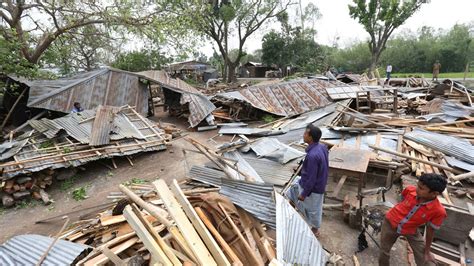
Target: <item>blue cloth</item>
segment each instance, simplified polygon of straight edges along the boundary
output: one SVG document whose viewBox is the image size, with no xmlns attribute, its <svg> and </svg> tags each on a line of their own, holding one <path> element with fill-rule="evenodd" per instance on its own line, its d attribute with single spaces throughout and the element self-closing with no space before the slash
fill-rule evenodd
<svg viewBox="0 0 474 266">
<path fill-rule="evenodd" d="M 78 113 L 84 111 L 84 109 L 82 108 L 77 108 L 74 106 L 71 112 L 72 113 Z"/>
<path fill-rule="evenodd" d="M 298 183 L 298 178 L 295 181 L 287 192 L 287 196 L 295 205 L 299 212 L 303 214 L 307 222 L 313 227 L 319 229 L 321 225 L 322 215 L 323 208 L 324 194 L 312 193 L 310 196 L 306 197 L 304 201 L 299 201 L 298 196 L 302 193 L 303 189 Z"/>
<path fill-rule="evenodd" d="M 323 144 L 317 143 L 313 143 L 308 146 L 306 150 L 307 154 L 303 163 L 300 174 L 301 178 L 299 182 L 303 190 L 300 196 L 307 197 L 313 193 L 322 194 L 325 192 L 325 188 L 327 183 L 329 166 L 328 161 L 328 152 L 327 147 Z"/>
</svg>

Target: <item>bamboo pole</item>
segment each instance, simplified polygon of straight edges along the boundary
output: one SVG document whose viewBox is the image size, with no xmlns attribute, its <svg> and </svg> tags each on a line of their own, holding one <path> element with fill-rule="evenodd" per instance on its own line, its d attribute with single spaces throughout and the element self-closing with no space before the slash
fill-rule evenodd
<svg viewBox="0 0 474 266">
<path fill-rule="evenodd" d="M 10 117 L 14 110 L 18 104 L 20 100 L 23 96 L 27 90 L 27 88 L 26 87 L 18 97 L 9 111 L 3 122 L 0 127 L 0 131 L 1 133 L 3 129 Z"/>
<path fill-rule="evenodd" d="M 379 150 L 388 153 L 404 158 L 419 162 L 433 166 L 437 167 L 441 169 L 447 170 L 454 173 L 460 173 L 460 171 L 445 165 L 443 165 L 426 160 L 419 158 L 418 158 L 401 153 L 384 148 L 372 145 L 369 145 L 369 147 L 375 150 Z"/>
</svg>

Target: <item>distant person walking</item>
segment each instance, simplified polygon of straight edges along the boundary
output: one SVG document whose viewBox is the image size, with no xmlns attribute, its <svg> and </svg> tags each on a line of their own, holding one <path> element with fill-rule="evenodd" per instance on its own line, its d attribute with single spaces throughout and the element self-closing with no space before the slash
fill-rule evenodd
<svg viewBox="0 0 474 266">
<path fill-rule="evenodd" d="M 440 72 L 441 64 L 440 65 L 439 60 L 436 60 L 436 61 L 433 66 L 433 76 L 432 80 L 433 82 L 436 78 L 436 81 L 438 81 L 438 77 Z"/>
<path fill-rule="evenodd" d="M 392 69 L 392 65 L 390 64 L 388 64 L 386 68 L 386 80 L 384 84 L 389 84 L 391 77 Z"/>
</svg>

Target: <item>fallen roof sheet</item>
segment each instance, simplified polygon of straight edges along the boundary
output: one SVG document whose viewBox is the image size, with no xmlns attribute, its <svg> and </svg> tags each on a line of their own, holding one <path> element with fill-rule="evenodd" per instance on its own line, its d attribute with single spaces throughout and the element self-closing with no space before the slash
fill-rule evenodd
<svg viewBox="0 0 474 266">
<path fill-rule="evenodd" d="M 299 151 L 287 145 L 282 143 L 274 138 L 261 138 L 250 144 L 249 144 L 247 148 L 252 150 L 259 157 L 263 157 L 274 160 L 282 164 L 285 164 L 295 159 L 305 156 L 305 153 Z"/>
<path fill-rule="evenodd" d="M 69 113 L 73 107 L 74 102 L 80 102 L 82 107 L 87 110 L 95 108 L 100 105 L 121 106 L 127 105 L 134 106 L 137 111 L 143 114 L 147 114 L 148 106 L 149 90 L 146 84 L 140 81 L 141 76 L 131 72 L 106 67 L 88 72 L 78 74 L 71 77 L 52 80 L 29 80 L 13 76 L 8 76 L 14 80 L 30 86 L 27 107 L 41 108 L 65 113 Z"/>
<path fill-rule="evenodd" d="M 49 246 L 55 239 L 45 236 L 30 234 L 32 235 L 19 235 L 10 239 L 0 247 L 0 265 L 35 265 L 46 251 Z M 58 240 L 49 252 L 42 265 L 71 265 L 75 263 L 78 256 L 92 248 L 86 245 L 71 242 L 63 240 Z"/>
<path fill-rule="evenodd" d="M 21 150 L 14 146 L 9 150 L 4 150 L 0 155 L 3 160 L 10 160 L 0 164 L 0 169 L 3 169 L 3 178 L 7 179 L 17 175 L 35 172 L 48 168 L 57 169 L 55 168 L 75 167 L 98 159 L 129 155 L 141 152 L 161 150 L 166 149 L 166 135 L 161 129 L 157 128 L 155 123 L 141 116 L 129 107 L 122 110 L 115 116 L 113 130 L 109 132 L 110 144 L 94 147 L 89 144 L 95 116 L 96 111 L 90 110 L 79 113 L 73 113 L 54 120 L 43 119 L 32 123 L 35 133 L 19 136 L 25 139 L 13 141 L 22 141 Z M 102 127 L 103 123 L 97 126 Z"/>
<path fill-rule="evenodd" d="M 90 135 L 90 140 L 89 144 L 92 146 L 98 146 L 108 144 L 110 143 L 110 134 L 114 127 L 114 121 L 115 113 L 119 110 L 117 107 L 107 106 L 103 106 L 105 107 L 100 106 L 96 111 L 95 118 L 92 127 Z"/>
<path fill-rule="evenodd" d="M 459 160 L 474 164 L 474 147 L 468 140 L 442 134 L 426 131 L 415 127 L 413 131 L 405 134 L 404 137 L 408 139 L 416 142 L 443 153 L 454 157 Z"/>
<path fill-rule="evenodd" d="M 220 193 L 230 198 L 233 203 L 244 209 L 266 224 L 273 228 L 276 228 L 275 219 L 275 204 L 273 200 L 273 186 L 271 185 L 249 183 L 244 181 L 232 180 L 228 179 L 225 174 L 221 171 L 201 166 L 194 165 L 190 170 L 189 175 L 192 179 L 208 184 L 220 187 Z"/>
<path fill-rule="evenodd" d="M 265 85 L 258 85 L 245 88 L 238 91 L 218 94 L 221 97 L 238 99 L 249 103 L 256 108 L 280 116 L 287 116 L 304 113 L 327 105 L 331 102 L 325 89 L 329 87 L 347 86 L 343 83 L 332 81 L 328 81 L 317 79 L 299 79 L 297 80 Z"/>
<path fill-rule="evenodd" d="M 324 250 L 319 242 L 312 232 L 310 227 L 303 218 L 290 204 L 282 195 L 275 193 L 276 205 L 276 242 L 277 260 L 285 265 L 325 265 L 327 258 Z"/>
<path fill-rule="evenodd" d="M 215 105 L 204 95 L 197 90 L 197 89 L 183 81 L 179 79 L 175 79 L 170 77 L 166 72 L 162 71 L 151 70 L 137 73 L 158 83 L 163 87 L 170 90 L 180 93 L 182 96 L 180 102 L 182 104 L 188 103 L 189 105 L 190 115 L 188 119 L 191 127 L 195 127 L 216 109 Z"/>
<path fill-rule="evenodd" d="M 268 184 L 272 184 L 276 186 L 284 186 L 288 181 L 294 172 L 294 168 L 297 167 L 296 162 L 292 162 L 285 164 L 281 164 L 277 162 L 264 158 L 259 158 L 253 153 L 245 153 L 241 155 L 245 158 L 245 159 L 256 172 L 260 175 L 264 182 Z"/>
<path fill-rule="evenodd" d="M 285 131 L 268 129 L 258 128 L 252 128 L 232 127 L 223 127 L 219 130 L 219 134 L 230 135 L 242 135 L 263 136 L 268 136 L 277 135 L 285 133 Z"/>
</svg>

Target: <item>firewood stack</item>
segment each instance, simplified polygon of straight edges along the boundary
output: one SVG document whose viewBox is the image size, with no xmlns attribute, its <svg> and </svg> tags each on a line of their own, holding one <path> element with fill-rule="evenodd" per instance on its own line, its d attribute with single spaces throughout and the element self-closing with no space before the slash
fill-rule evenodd
<svg viewBox="0 0 474 266">
<path fill-rule="evenodd" d="M 41 172 L 36 173 L 31 176 L 20 176 L 4 181 L 0 182 L 0 193 L 2 201 L 2 205 L 5 207 L 10 207 L 14 206 L 16 202 L 19 202 L 29 198 L 32 198 L 37 200 L 41 200 L 47 205 L 52 202 L 49 198 L 48 194 L 43 190 L 49 187 L 53 182 L 54 174 L 53 170 L 48 169 Z"/>
</svg>

